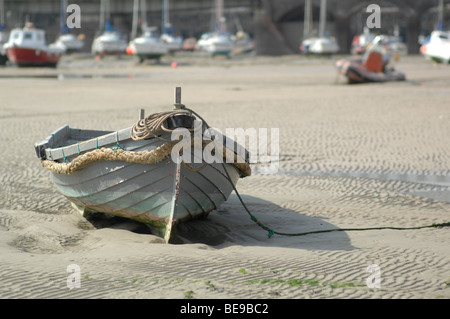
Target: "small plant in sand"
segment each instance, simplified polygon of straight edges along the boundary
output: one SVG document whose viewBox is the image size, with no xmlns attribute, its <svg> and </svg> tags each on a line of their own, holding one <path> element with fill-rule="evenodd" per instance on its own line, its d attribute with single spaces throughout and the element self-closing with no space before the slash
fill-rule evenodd
<svg viewBox="0 0 450 319">
<path fill-rule="evenodd" d="M 193 294 L 194 296 L 194 291 L 190 290 L 188 292 L 187 290 L 184 294 L 184 299 L 192 299 L 194 298 Z"/>
</svg>

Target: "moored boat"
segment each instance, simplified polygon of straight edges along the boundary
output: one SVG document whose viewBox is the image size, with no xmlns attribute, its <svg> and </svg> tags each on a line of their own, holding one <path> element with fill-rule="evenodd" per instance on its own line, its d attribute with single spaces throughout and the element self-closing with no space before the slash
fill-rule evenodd
<svg viewBox="0 0 450 319">
<path fill-rule="evenodd" d="M 20 29 L 18 28 L 11 30 L 8 42 L 3 47 L 10 61 L 19 66 L 48 66 L 55 67 L 59 61 L 64 51 L 64 50 L 56 46 L 47 45 L 45 39 L 45 30 L 37 29 L 31 24 L 27 23 L 24 28 Z"/>
<path fill-rule="evenodd" d="M 210 135 L 201 135 L 201 139 L 190 142 L 190 136 L 195 137 L 195 130 L 205 128 L 193 112 L 183 108 L 178 99 L 176 105 L 181 108 L 173 111 L 154 114 L 140 120 L 132 126 L 118 131 L 102 131 L 75 129 L 65 125 L 53 133 L 49 137 L 35 145 L 35 150 L 44 167 L 49 170 L 55 187 L 83 213 L 95 211 L 132 219 L 149 225 L 154 234 L 165 238 L 166 242 L 172 241 L 176 224 L 187 220 L 204 217 L 217 208 L 228 198 L 239 178 L 250 175 L 248 153 L 233 140 L 216 138 L 213 142 Z M 179 139 L 172 140 L 172 132 L 178 129 L 182 131 L 185 148 L 178 148 Z M 207 149 L 215 160 L 208 159 L 204 156 L 198 156 L 199 152 L 204 154 Z M 188 159 L 192 155 L 193 164 Z M 225 153 L 227 158 L 224 162 Z"/>
<path fill-rule="evenodd" d="M 76 36 L 73 34 L 68 33 L 60 35 L 54 43 L 54 45 L 59 47 L 64 50 L 65 53 L 71 53 L 81 51 L 84 45 L 84 36 L 82 35 Z"/>
<path fill-rule="evenodd" d="M 334 54 L 339 51 L 339 47 L 335 40 L 335 39 L 327 37 L 319 37 L 313 38 L 305 39 L 300 46 L 300 51 L 305 54 L 328 55 Z"/>
<path fill-rule="evenodd" d="M 95 55 L 116 55 L 125 54 L 127 47 L 127 42 L 122 37 L 120 33 L 116 31 L 106 31 L 94 39 L 92 46 L 92 53 Z"/>
<path fill-rule="evenodd" d="M 336 67 L 339 73 L 347 77 L 349 83 L 385 82 L 392 81 L 403 81 L 406 79 L 405 74 L 396 70 L 392 67 L 388 66 L 389 59 L 384 55 L 377 51 L 372 50 L 366 53 L 365 58 L 347 58 L 336 61 Z"/>
<path fill-rule="evenodd" d="M 450 31 L 445 32 L 445 31 L 436 30 L 431 33 L 430 39 L 422 45 L 420 50 L 423 55 L 427 58 L 432 60 L 436 62 L 450 63 Z"/>
<path fill-rule="evenodd" d="M 141 62 L 146 59 L 152 59 L 159 60 L 163 56 L 168 53 L 168 49 L 165 43 L 163 43 L 158 34 L 151 30 L 147 30 L 143 35 L 132 40 L 129 44 L 127 48 L 127 54 L 132 55 L 138 56 Z"/>
<path fill-rule="evenodd" d="M 213 33 L 204 33 L 201 37 L 197 43 L 197 50 L 204 51 L 208 52 L 211 56 L 220 55 L 224 55 L 228 56 L 234 48 L 234 44 L 229 33 L 225 32 L 215 32 Z"/>
</svg>

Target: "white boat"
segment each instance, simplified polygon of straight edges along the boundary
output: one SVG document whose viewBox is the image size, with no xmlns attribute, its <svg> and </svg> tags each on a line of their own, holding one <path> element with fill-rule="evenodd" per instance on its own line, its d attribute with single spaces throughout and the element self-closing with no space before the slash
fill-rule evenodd
<svg viewBox="0 0 450 319">
<path fill-rule="evenodd" d="M 205 217 L 227 200 L 240 177 L 251 175 L 247 151 L 228 138 L 226 143 L 215 146 L 208 151 L 213 152 L 223 148 L 223 154 L 230 154 L 232 161 L 207 161 L 202 157 L 198 163 L 187 164 L 178 151 L 171 152 L 178 141 L 171 141 L 171 132 L 178 128 L 183 129 L 195 139 L 195 114 L 183 108 L 177 110 L 155 114 L 139 121 L 133 126 L 117 131 L 99 131 L 69 128 L 66 124 L 34 147 L 43 166 L 50 171 L 51 178 L 57 190 L 70 200 L 77 209 L 85 215 L 91 212 L 99 212 L 132 219 L 149 225 L 154 234 L 165 238 L 166 242 L 172 242 L 176 224 L 188 220 Z M 209 138 L 203 134 L 198 146 L 190 147 L 190 153 L 183 148 L 183 153 L 194 155 L 214 142 Z"/>
<path fill-rule="evenodd" d="M 320 0 L 320 12 L 319 27 L 318 36 L 312 36 L 312 16 L 313 18 L 312 4 L 311 0 L 305 1 L 304 20 L 304 29 L 303 40 L 299 47 L 301 53 L 306 54 L 329 55 L 333 54 L 338 52 L 340 48 L 334 38 L 327 36 L 326 27 L 326 14 L 327 0 Z"/>
<path fill-rule="evenodd" d="M 169 52 L 172 53 L 183 50 L 183 38 L 175 35 L 174 29 L 170 21 L 170 15 L 169 10 L 170 6 L 169 4 L 169 0 L 163 0 L 162 5 L 162 9 L 161 40 L 165 43 L 167 47 Z"/>
<path fill-rule="evenodd" d="M 94 39 L 92 46 L 92 53 L 95 55 L 112 55 L 116 54 L 118 55 L 126 53 L 127 45 L 126 39 L 122 38 L 120 33 L 116 31 L 105 31 L 104 33 Z"/>
<path fill-rule="evenodd" d="M 18 28 L 11 30 L 8 42 L 3 47 L 10 61 L 19 66 L 48 66 L 55 67 L 60 59 L 64 51 L 59 47 L 46 44 L 45 37 L 45 31 L 40 29 L 36 29 L 31 23 L 27 23 L 23 29 Z"/>
<path fill-rule="evenodd" d="M 127 42 L 120 32 L 113 28 L 110 17 L 110 0 L 100 0 L 100 6 L 99 29 L 100 35 L 95 38 L 92 44 L 91 50 L 92 54 L 101 56 L 106 55 L 118 55 L 125 54 L 128 44 Z"/>
<path fill-rule="evenodd" d="M 422 45 L 420 50 L 423 55 L 428 58 L 437 62 L 450 63 L 450 31 L 442 31 L 436 30 L 431 33 L 430 38 L 428 42 Z"/>
<path fill-rule="evenodd" d="M 211 56 L 220 55 L 229 55 L 234 48 L 234 44 L 229 33 L 225 32 L 209 32 L 203 34 L 198 41 L 196 46 L 197 50 L 204 51 L 208 52 Z"/>
<path fill-rule="evenodd" d="M 339 51 L 339 46 L 334 38 L 324 37 L 318 37 L 316 38 L 310 38 L 303 40 L 300 47 L 300 51 L 305 54 L 316 54 L 321 55 L 321 54 L 325 55 L 334 54 Z"/>
<path fill-rule="evenodd" d="M 83 38 L 81 35 L 77 37 L 73 34 L 63 34 L 58 37 L 58 39 L 52 44 L 61 48 L 67 53 L 77 52 L 81 50 L 83 48 L 84 44 Z"/>
<path fill-rule="evenodd" d="M 165 43 L 161 39 L 158 34 L 148 29 L 142 36 L 136 38 L 129 43 L 127 50 L 127 54 L 132 55 L 138 56 L 141 62 L 145 59 L 154 59 L 158 60 L 164 55 L 168 53 L 168 49 Z"/>
</svg>

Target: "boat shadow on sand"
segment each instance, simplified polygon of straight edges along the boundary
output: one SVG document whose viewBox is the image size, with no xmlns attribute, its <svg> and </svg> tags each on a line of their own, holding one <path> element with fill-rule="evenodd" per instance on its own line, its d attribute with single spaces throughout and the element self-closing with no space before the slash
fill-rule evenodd
<svg viewBox="0 0 450 319">
<path fill-rule="evenodd" d="M 174 241 L 175 244 L 204 244 L 217 249 L 238 245 L 243 246 L 256 246 L 294 248 L 313 250 L 349 250 L 354 249 L 347 234 L 344 231 L 303 235 L 304 236 L 288 236 L 275 234 L 269 237 L 269 232 L 258 225 L 251 218 L 244 208 L 236 195 L 232 194 L 228 200 L 217 210 L 211 212 L 207 218 L 191 220 L 177 225 Z M 286 233 L 300 233 L 320 230 L 337 229 L 338 227 L 325 221 L 320 217 L 313 217 L 304 215 L 300 212 L 285 208 L 274 203 L 252 196 L 240 195 L 244 202 L 250 211 L 261 223 L 277 232 Z M 144 224 L 128 219 L 100 213 L 94 213 L 87 216 L 88 221 L 97 229 L 108 228 L 129 230 L 136 233 L 152 235 L 150 229 Z"/>
</svg>

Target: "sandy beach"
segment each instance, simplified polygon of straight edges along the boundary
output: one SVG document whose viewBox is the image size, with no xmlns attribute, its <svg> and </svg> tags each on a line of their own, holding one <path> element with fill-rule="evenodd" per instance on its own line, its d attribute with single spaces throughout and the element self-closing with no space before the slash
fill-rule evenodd
<svg viewBox="0 0 450 319">
<path fill-rule="evenodd" d="M 394 66 L 407 74 L 407 82 L 349 86 L 333 67 L 337 57 L 320 59 L 295 56 L 273 57 L 235 57 L 231 59 L 175 56 L 164 57 L 160 65 L 149 63 L 139 66 L 135 60 L 109 58 L 99 61 L 89 58 L 66 57 L 56 69 L 7 67 L 0 69 L 0 282 L 0 298 L 105 298 L 318 299 L 379 299 L 450 298 L 450 234 L 448 228 L 332 232 L 302 236 L 271 236 L 253 222 L 233 193 L 228 201 L 205 220 L 186 223 L 180 226 L 184 244 L 168 245 L 135 222 L 105 218 L 100 226 L 88 221 L 72 208 L 69 201 L 54 189 L 49 175 L 35 155 L 34 144 L 65 124 L 78 128 L 116 130 L 132 126 L 138 119 L 139 109 L 144 108 L 147 114 L 172 109 L 174 87 L 182 86 L 182 102 L 199 113 L 215 128 L 279 128 L 280 158 L 276 174 L 262 174 L 258 163 L 252 166 L 253 174 L 239 181 L 237 189 L 254 215 L 265 224 L 280 232 L 293 233 L 335 228 L 414 227 L 450 221 L 450 66 L 433 64 L 422 57 L 402 57 Z M 69 265 L 78 265 L 81 276 L 80 287 L 68 287 Z"/>
</svg>

